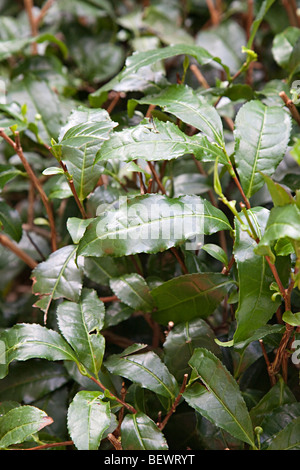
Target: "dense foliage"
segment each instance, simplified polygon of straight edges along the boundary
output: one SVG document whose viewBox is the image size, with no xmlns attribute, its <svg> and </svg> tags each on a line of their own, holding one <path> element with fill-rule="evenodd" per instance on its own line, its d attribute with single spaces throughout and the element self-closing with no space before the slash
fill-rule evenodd
<svg viewBox="0 0 300 470">
<path fill-rule="evenodd" d="M 300 134 L 299 127 L 300 19 L 295 1 L 115 0 L 78 0 L 18 1 L 0 0 L 0 149 L 0 224 L 0 449 L 4 449 L 153 450 L 266 450 L 300 449 L 299 355 L 300 299 Z"/>
</svg>

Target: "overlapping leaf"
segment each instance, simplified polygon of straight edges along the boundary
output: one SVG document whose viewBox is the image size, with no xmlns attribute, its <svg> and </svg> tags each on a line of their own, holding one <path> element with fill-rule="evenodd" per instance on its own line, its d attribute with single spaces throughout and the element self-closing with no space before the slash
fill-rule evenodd
<svg viewBox="0 0 300 470">
<path fill-rule="evenodd" d="M 125 450 L 159 450 L 163 451 L 168 450 L 168 444 L 163 434 L 152 420 L 148 416 L 141 412 L 134 414 L 126 415 L 122 423 L 121 428 L 122 448 Z"/>
<path fill-rule="evenodd" d="M 274 173 L 286 151 L 291 129 L 291 120 L 289 115 L 283 108 L 276 106 L 267 106 L 257 100 L 253 100 L 242 106 L 237 115 L 235 122 L 235 159 L 244 192 L 248 198 L 257 192 L 264 185 L 264 179 L 260 172 L 270 176 Z"/>
<path fill-rule="evenodd" d="M 153 194 L 144 195 L 122 199 L 119 209 L 104 214 L 96 218 L 87 228 L 85 233 L 78 246 L 78 254 L 85 256 L 121 256 L 143 252 L 148 253 L 163 251 L 178 244 L 192 239 L 202 234 L 211 234 L 221 230 L 232 229 L 223 212 L 211 205 L 209 201 L 197 196 L 186 196 L 175 198 Z"/>
</svg>

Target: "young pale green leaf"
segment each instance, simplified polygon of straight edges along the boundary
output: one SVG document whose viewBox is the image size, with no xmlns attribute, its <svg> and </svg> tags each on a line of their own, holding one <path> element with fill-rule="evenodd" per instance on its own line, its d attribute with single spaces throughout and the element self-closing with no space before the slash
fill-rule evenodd
<svg viewBox="0 0 300 470">
<path fill-rule="evenodd" d="M 238 271 L 239 293 L 239 299 L 238 308 L 236 312 L 237 326 L 233 339 L 235 343 L 244 341 L 249 337 L 254 334 L 257 329 L 263 326 L 268 322 L 275 312 L 279 305 L 280 300 L 272 300 L 272 292 L 270 289 L 270 285 L 274 280 L 273 276 L 265 258 L 255 253 L 256 243 L 243 228 L 240 222 L 236 220 L 236 236 L 233 250 Z M 268 220 L 269 212 L 267 209 L 257 207 L 248 212 L 249 216 L 257 232 L 259 237 L 264 229 Z M 245 217 L 243 216 L 242 221 L 247 224 Z"/>
<path fill-rule="evenodd" d="M 104 141 L 109 139 L 110 132 L 118 124 L 111 120 L 109 115 L 105 109 L 91 109 L 81 106 L 71 113 L 65 126 L 60 129 L 59 142 L 53 146 L 53 151 L 65 161 L 69 172 L 72 176 L 77 194 L 80 200 L 84 200 L 87 196 L 94 188 L 103 170 L 103 166 L 95 163 L 95 156 L 101 147 Z"/>
<path fill-rule="evenodd" d="M 293 203 L 293 199 L 291 193 L 290 193 L 280 184 L 274 181 L 269 177 L 265 175 L 263 175 L 263 177 L 270 193 L 273 203 L 275 207 L 280 206 L 282 206 Z"/>
<path fill-rule="evenodd" d="M 82 292 L 81 297 L 78 303 L 67 301 L 62 302 L 57 309 L 57 316 L 59 329 L 64 337 L 72 347 L 81 363 L 87 370 L 90 373 L 97 377 L 102 364 L 105 346 L 105 340 L 99 331 L 103 328 L 104 322 L 105 308 L 103 303 L 98 297 L 96 291 L 84 288 Z"/>
<path fill-rule="evenodd" d="M 143 122 L 134 127 L 127 128 L 119 132 L 115 132 L 110 139 L 104 143 L 98 152 L 95 161 L 108 161 L 112 160 L 121 161 L 131 161 L 140 158 L 148 161 L 165 160 L 175 159 L 189 153 L 194 154 L 197 159 L 205 161 L 214 161 L 218 156 L 221 161 L 225 159 L 223 151 L 218 145 L 210 142 L 205 136 L 197 135 L 190 137 L 184 133 L 174 124 L 170 122 L 163 122 L 155 118 L 152 123 L 148 122 Z"/>
<path fill-rule="evenodd" d="M 22 224 L 20 216 L 17 210 L 12 208 L 4 201 L 0 200 L 0 223 L 2 230 L 14 240 L 19 243 L 22 235 Z"/>
<path fill-rule="evenodd" d="M 175 399 L 178 389 L 178 384 L 173 376 L 155 353 L 151 351 L 146 353 L 134 354 L 135 350 L 128 348 L 120 355 L 111 355 L 105 362 L 105 366 L 111 373 L 123 376 L 135 383 L 139 384 L 142 388 L 146 388 L 173 401 Z"/>
<path fill-rule="evenodd" d="M 163 434 L 152 420 L 148 416 L 141 412 L 137 412 L 139 413 L 126 415 L 121 426 L 121 432 L 122 446 L 123 450 L 152 450 L 163 451 L 168 450 L 168 444 Z"/>
<path fill-rule="evenodd" d="M 299 417 L 290 422 L 284 429 L 274 436 L 269 446 L 266 450 L 286 450 L 284 451 L 291 450 L 300 450 L 300 417 Z"/>
<path fill-rule="evenodd" d="M 14 408 L 7 412 L 4 416 L 0 418 L 0 448 L 7 448 L 12 445 L 22 443 L 28 438 L 53 422 L 52 418 L 48 416 L 45 412 L 33 406 L 26 405 Z"/>
<path fill-rule="evenodd" d="M 139 100 L 131 100 L 128 105 L 130 114 L 137 103 L 159 106 L 165 111 L 174 115 L 185 123 L 190 125 L 201 131 L 214 141 L 222 146 L 224 142 L 223 129 L 221 118 L 215 108 L 207 103 L 197 95 L 191 87 L 184 85 L 170 85 L 158 94 L 145 97 Z M 219 154 L 225 159 L 224 155 L 220 149 Z"/>
<path fill-rule="evenodd" d="M 113 291 L 118 297 L 121 301 L 132 308 L 136 310 L 141 310 L 145 312 L 148 312 L 152 310 L 154 306 L 154 300 L 151 295 L 150 290 L 146 282 L 143 277 L 135 273 L 130 274 L 126 274 L 120 277 L 116 278 L 110 280 L 110 286 Z"/>
<path fill-rule="evenodd" d="M 208 201 L 198 196 L 184 196 L 176 198 L 170 198 L 166 196 L 154 194 L 146 194 L 146 195 L 123 198 L 118 209 L 110 211 L 99 216 L 87 227 L 86 231 L 79 244 L 78 254 L 85 256 L 121 256 L 138 253 L 154 253 L 166 250 L 178 244 L 185 242 L 203 234 L 211 234 L 221 230 L 232 229 L 224 213 L 216 208 Z M 188 242 L 188 248 L 195 242 Z"/>
<path fill-rule="evenodd" d="M 152 314 L 153 318 L 161 324 L 167 325 L 169 321 L 176 323 L 187 322 L 194 318 L 199 317 L 206 318 L 214 311 L 221 302 L 233 284 L 232 280 L 224 275 L 216 273 L 196 273 L 194 274 L 188 274 L 176 277 L 152 289 L 151 293 L 154 299 L 157 308 Z"/>
<path fill-rule="evenodd" d="M 223 249 L 217 245 L 213 244 L 206 244 L 201 247 L 201 249 L 202 249 L 208 253 L 209 255 L 218 260 L 226 266 L 228 265 L 228 259 L 227 255 Z"/>
<path fill-rule="evenodd" d="M 246 196 L 249 198 L 261 188 L 265 182 L 261 172 L 269 176 L 273 174 L 285 153 L 289 139 L 291 130 L 291 120 L 289 115 L 283 108 L 276 106 L 268 106 L 257 100 L 253 100 L 243 105 L 236 116 L 234 136 L 235 138 L 235 159 L 242 186 Z"/>
<path fill-rule="evenodd" d="M 13 361 L 23 361 L 34 358 L 46 359 L 52 361 L 62 360 L 78 362 L 76 355 L 69 345 L 60 334 L 54 331 L 37 324 L 20 324 L 13 325 L 12 328 L 2 331 L 0 335 L 1 345 L 5 344 L 5 349 L 1 348 L 0 363 L 0 378 L 7 376 L 9 364 Z"/>
<path fill-rule="evenodd" d="M 184 392 L 183 396 L 187 403 L 195 409 L 206 418 L 235 437 L 255 447 L 254 439 L 251 420 L 245 403 L 237 383 L 219 359 L 209 351 L 203 348 L 198 348 L 194 352 L 189 364 L 204 384 L 205 387 L 197 383 L 190 387 Z"/>
<path fill-rule="evenodd" d="M 98 392 L 82 391 L 76 394 L 68 409 L 68 430 L 73 441 L 78 450 L 97 450 L 100 444 L 104 432 L 109 426 L 111 422 L 110 403 L 103 401 L 103 394 Z"/>
<path fill-rule="evenodd" d="M 229 70 L 227 66 L 223 64 L 219 58 L 213 56 L 206 50 L 201 47 L 187 44 L 175 44 L 167 47 L 153 49 L 139 52 L 135 52 L 132 56 L 128 57 L 125 63 L 125 66 L 121 72 L 109 82 L 90 95 L 90 99 L 93 101 L 98 97 L 102 95 L 104 91 L 109 91 L 117 88 L 122 83 L 130 78 L 139 71 L 139 70 L 171 57 L 182 55 L 186 55 L 194 57 L 200 65 L 212 64 L 221 65 L 229 78 Z"/>
<path fill-rule="evenodd" d="M 195 349 L 201 347 L 209 350 L 219 357 L 221 356 L 221 351 L 215 340 L 216 338 L 214 333 L 204 319 L 197 318 L 189 322 L 185 322 L 174 326 L 168 334 L 166 340 L 163 345 L 164 351 L 164 362 L 170 371 L 179 382 L 181 382 L 185 373 L 189 374 L 191 371 L 188 363 Z"/>
<path fill-rule="evenodd" d="M 69 217 L 67 221 L 67 228 L 74 244 L 78 244 L 80 240 L 84 234 L 86 227 L 91 223 L 92 219 L 82 219 L 75 217 Z"/>
<path fill-rule="evenodd" d="M 286 310 L 282 316 L 282 320 L 290 325 L 297 327 L 299 327 L 300 325 L 300 312 L 294 313 L 293 314 L 290 310 Z"/>
<path fill-rule="evenodd" d="M 296 204 L 290 204 L 285 206 L 277 207 L 272 208 L 266 226 L 265 232 L 256 248 L 256 253 L 261 255 L 268 254 L 270 247 L 272 247 L 275 241 L 284 238 L 300 241 L 300 211 Z"/>
<path fill-rule="evenodd" d="M 52 300 L 64 298 L 75 302 L 79 300 L 82 284 L 82 270 L 75 262 L 77 246 L 71 245 L 67 245 L 51 254 L 47 260 L 39 264 L 32 272 L 33 286 L 33 293 L 41 298 L 41 299 L 37 305 L 46 313 L 48 312 Z"/>
</svg>

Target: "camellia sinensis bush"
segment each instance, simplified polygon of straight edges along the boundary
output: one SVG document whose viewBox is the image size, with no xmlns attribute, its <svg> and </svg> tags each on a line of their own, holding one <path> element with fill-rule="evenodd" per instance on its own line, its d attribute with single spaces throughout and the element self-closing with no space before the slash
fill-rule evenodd
<svg viewBox="0 0 300 470">
<path fill-rule="evenodd" d="M 0 1 L 0 135 L 1 139 L 0 168 L 0 288 L 0 449 L 155 450 L 281 450 L 300 449 L 299 363 L 300 359 L 300 274 L 300 113 L 300 18 L 296 3 L 277 0 L 245 1 L 166 0 L 162 1 L 80 0 Z"/>
</svg>

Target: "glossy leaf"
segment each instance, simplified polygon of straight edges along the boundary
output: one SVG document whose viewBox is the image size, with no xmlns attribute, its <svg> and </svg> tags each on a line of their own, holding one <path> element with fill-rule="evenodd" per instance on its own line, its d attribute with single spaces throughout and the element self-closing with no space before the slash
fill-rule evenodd
<svg viewBox="0 0 300 470">
<path fill-rule="evenodd" d="M 276 435 L 267 449 L 268 450 L 300 450 L 300 416 L 287 425 L 285 428 Z"/>
<path fill-rule="evenodd" d="M 215 63 L 222 66 L 227 74 L 229 74 L 228 67 L 222 63 L 220 59 L 211 55 L 208 51 L 198 46 L 186 44 L 175 44 L 173 45 L 156 49 L 138 52 L 135 53 L 126 59 L 125 66 L 121 72 L 109 82 L 95 92 L 90 95 L 93 100 L 97 97 L 101 95 L 104 91 L 113 90 L 121 83 L 143 68 L 174 56 L 183 55 L 188 55 L 194 57 L 200 65 Z"/>
<path fill-rule="evenodd" d="M 79 303 L 68 301 L 62 302 L 57 309 L 58 326 L 62 334 L 74 350 L 82 365 L 91 373 L 98 378 L 98 373 L 101 367 L 105 346 L 105 341 L 99 330 L 103 329 L 104 322 L 105 308 L 103 303 L 98 297 L 96 291 L 84 288 Z"/>
<path fill-rule="evenodd" d="M 117 124 L 111 120 L 109 115 L 105 109 L 91 109 L 81 106 L 71 113 L 65 126 L 61 127 L 58 144 L 53 145 L 54 152 L 60 156 L 67 164 L 68 171 L 72 176 L 77 194 L 81 202 L 93 190 L 103 170 L 102 165 L 95 165 L 95 156 L 105 140 L 109 139 L 109 135 L 112 130 Z"/>
<path fill-rule="evenodd" d="M 275 60 L 280 66 L 289 70 L 290 68 L 290 62 L 293 51 L 295 46 L 297 42 L 300 38 L 299 29 L 295 27 L 291 26 L 278 34 L 274 38 L 272 48 L 272 52 Z"/>
<path fill-rule="evenodd" d="M 153 318 L 161 324 L 167 325 L 170 320 L 175 323 L 186 322 L 197 317 L 207 318 L 216 309 L 223 299 L 232 285 L 232 281 L 226 276 L 216 273 L 197 273 L 195 274 L 188 274 L 176 277 L 168 281 L 153 289 L 151 293 L 155 301 L 157 308 L 152 314 Z"/>
<path fill-rule="evenodd" d="M 154 301 L 151 295 L 150 290 L 146 282 L 143 277 L 135 273 L 124 275 L 110 280 L 110 286 L 113 291 L 123 303 L 136 310 L 141 310 L 147 312 L 152 310 L 154 306 Z"/>
<path fill-rule="evenodd" d="M 20 216 L 17 210 L 12 208 L 4 201 L 0 200 L 0 223 L 2 230 L 14 240 L 19 243 L 22 235 L 22 224 Z"/>
<path fill-rule="evenodd" d="M 150 351 L 145 353 L 133 354 L 132 350 L 128 348 L 120 355 L 112 355 L 105 361 L 105 365 L 110 372 L 114 374 L 120 375 L 130 380 L 135 383 L 139 384 L 142 388 L 146 388 L 173 401 L 176 397 L 178 386 L 176 381 L 172 374 L 168 370 L 159 357 L 154 352 Z"/>
<path fill-rule="evenodd" d="M 260 25 L 268 11 L 271 7 L 275 1 L 276 0 L 264 0 L 261 5 L 259 10 L 251 26 L 250 32 L 250 36 L 248 40 L 247 47 L 251 49 L 256 34 Z"/>
<path fill-rule="evenodd" d="M 208 104 L 196 94 L 192 88 L 184 85 L 171 85 L 158 94 L 150 96 L 147 96 L 137 101 L 133 100 L 129 103 L 129 109 L 132 112 L 133 107 L 138 103 L 159 106 L 166 112 L 168 112 L 176 116 L 177 118 L 201 131 L 211 139 L 216 142 L 222 145 L 224 141 L 222 121 L 218 113 L 214 107 Z"/>
<path fill-rule="evenodd" d="M 75 262 L 75 258 L 77 246 L 71 245 L 67 245 L 51 254 L 47 260 L 39 264 L 32 272 L 33 286 L 33 293 L 41 298 L 37 304 L 46 314 L 48 311 L 52 300 L 63 298 L 74 301 L 78 301 L 79 299 L 82 285 L 82 273 Z"/>
<path fill-rule="evenodd" d="M 164 361 L 170 371 L 179 382 L 182 381 L 184 374 L 191 372 L 188 362 L 192 356 L 195 349 L 200 347 L 205 348 L 213 352 L 216 356 L 220 357 L 221 351 L 215 340 L 215 335 L 213 331 L 206 322 L 206 321 L 200 318 L 197 318 L 188 322 L 181 323 L 172 328 L 167 337 L 163 345 L 164 353 Z"/>
<path fill-rule="evenodd" d="M 152 420 L 148 416 L 141 412 L 137 412 L 139 413 L 126 415 L 121 426 L 121 432 L 122 446 L 123 450 L 162 450 L 160 451 L 168 450 L 168 444 L 163 434 Z"/>
<path fill-rule="evenodd" d="M 123 161 L 131 161 L 140 158 L 148 161 L 167 160 L 175 159 L 188 153 L 195 154 L 197 159 L 207 161 L 215 161 L 216 158 L 224 159 L 224 155 L 222 149 L 216 145 L 208 141 L 207 137 L 198 135 L 189 137 L 185 134 L 174 124 L 170 122 L 164 122 L 154 119 L 153 123 L 147 122 L 138 125 L 113 134 L 109 141 L 103 144 L 96 157 L 96 161 L 108 161 L 112 160 Z"/>
<path fill-rule="evenodd" d="M 233 339 L 235 343 L 243 341 L 255 333 L 257 329 L 263 326 L 268 322 L 275 312 L 279 305 L 279 300 L 272 300 L 272 292 L 270 289 L 270 284 L 275 281 L 265 258 L 255 254 L 253 250 L 256 248 L 256 243 L 242 227 L 240 222 L 236 221 L 236 236 L 234 246 L 234 254 L 238 271 L 239 293 L 239 299 L 238 308 L 236 312 L 237 326 Z M 263 231 L 268 219 L 269 211 L 263 208 L 255 208 L 248 212 L 259 237 Z M 247 223 L 244 217 L 243 222 Z"/>
<path fill-rule="evenodd" d="M 170 198 L 166 196 L 151 194 L 122 199 L 119 209 L 104 214 L 96 218 L 88 227 L 78 246 L 78 254 L 85 256 L 121 256 L 143 252 L 148 253 L 154 253 L 165 250 L 185 241 L 193 239 L 196 235 L 209 234 L 222 230 L 226 230 L 231 228 L 226 216 L 207 201 L 197 196 L 187 196 L 176 198 Z"/>
<path fill-rule="evenodd" d="M 0 335 L 1 340 L 5 346 L 5 349 L 1 348 L 0 365 L 0 378 L 7 376 L 9 364 L 13 361 L 23 361 L 34 358 L 39 358 L 54 361 L 64 360 L 78 362 L 74 352 L 69 345 L 60 334 L 53 330 L 49 329 L 37 324 L 30 324 L 20 323 L 14 325 L 12 328 L 2 331 Z"/>
<path fill-rule="evenodd" d="M 189 363 L 206 387 L 197 383 L 187 389 L 183 395 L 188 404 L 197 410 L 200 414 L 237 438 L 255 447 L 251 420 L 245 403 L 237 383 L 221 362 L 210 352 L 202 348 L 196 349 Z"/>
<path fill-rule="evenodd" d="M 104 431 L 109 427 L 111 420 L 110 406 L 108 402 L 103 401 L 103 394 L 98 392 L 82 391 L 76 394 L 68 409 L 68 429 L 71 437 L 78 450 L 97 450 L 100 444 Z"/>
<path fill-rule="evenodd" d="M 18 444 L 23 442 L 32 435 L 35 434 L 46 426 L 50 425 L 54 421 L 45 412 L 35 407 L 26 405 L 9 410 L 4 416 L 0 418 L 0 448 L 6 448 L 14 444 Z"/>
<path fill-rule="evenodd" d="M 269 249 L 273 246 L 275 241 L 283 238 L 287 238 L 291 240 L 300 240 L 300 211 L 296 204 L 292 204 L 273 208 L 272 207 L 267 223 L 265 232 L 260 241 L 256 249 L 256 253 L 263 255 L 264 254 L 269 254 Z"/>
<path fill-rule="evenodd" d="M 243 105 L 236 116 L 234 136 L 235 136 L 235 159 L 242 186 L 245 193 L 248 198 L 257 192 L 265 183 L 260 171 L 268 176 L 272 176 L 285 153 L 289 140 L 291 129 L 291 121 L 289 115 L 283 108 L 276 106 L 267 106 L 257 100 L 253 100 Z"/>
</svg>

